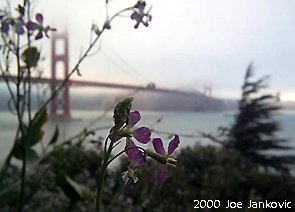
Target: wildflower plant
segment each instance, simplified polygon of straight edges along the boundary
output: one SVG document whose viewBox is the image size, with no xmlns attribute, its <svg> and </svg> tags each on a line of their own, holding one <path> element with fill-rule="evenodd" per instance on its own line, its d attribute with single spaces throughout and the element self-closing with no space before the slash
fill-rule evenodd
<svg viewBox="0 0 295 212">
<path fill-rule="evenodd" d="M 9 169 L 12 158 L 16 158 L 22 162 L 20 187 L 18 207 L 18 211 L 23 211 L 25 203 L 25 192 L 26 178 L 29 160 L 36 160 L 39 156 L 33 147 L 41 141 L 44 136 L 43 125 L 48 121 L 47 106 L 54 99 L 64 87 L 72 75 L 76 73 L 80 76 L 79 66 L 90 53 L 93 48 L 98 41 L 105 30 L 110 30 L 112 21 L 123 13 L 130 12 L 130 18 L 136 21 L 134 28 L 138 28 L 141 23 L 147 27 L 152 19 L 150 14 L 151 7 L 146 11 L 146 1 L 139 0 L 135 5 L 121 10 L 110 17 L 106 10 L 106 19 L 101 28 L 94 24 L 91 31 L 96 37 L 91 41 L 89 46 L 63 81 L 40 107 L 34 114 L 32 111 L 31 102 L 32 76 L 36 71 L 41 57 L 41 52 L 37 45 L 45 38 L 50 38 L 50 33 L 54 33 L 56 29 L 46 24 L 46 18 L 40 13 L 32 14 L 30 0 L 24 0 L 22 4 L 18 4 L 16 8 L 16 13 L 0 8 L 1 54 L 0 66 L 1 76 L 5 82 L 11 98 L 9 102 L 9 108 L 12 113 L 16 115 L 18 122 L 14 144 L 5 161 L 0 170 L 0 184 Z M 122 174 L 122 178 L 125 186 L 131 181 L 135 183 L 139 180 L 137 175 L 138 171 L 144 167 L 147 157 L 154 159 L 165 166 L 175 167 L 177 161 L 171 157 L 171 149 L 177 148 L 179 141 L 173 141 L 167 155 L 155 148 L 156 152 L 141 147 L 151 142 L 151 130 L 147 127 L 136 127 L 141 118 L 139 111 L 131 111 L 132 103 L 133 98 L 127 98 L 117 104 L 114 110 L 114 124 L 105 140 L 103 148 L 103 157 L 102 164 L 98 164 L 98 168 L 100 175 L 97 179 L 97 188 L 95 194 L 83 185 L 79 185 L 65 174 L 62 179 L 72 186 L 81 196 L 94 197 L 96 204 L 96 212 L 101 210 L 102 195 L 108 166 L 122 154 L 126 154 L 130 162 L 127 171 Z M 57 127 L 47 146 L 53 145 L 57 142 L 58 132 Z M 113 156 L 113 151 L 121 142 L 125 142 L 125 147 L 117 154 Z M 16 75 L 12 70 L 12 63 L 16 63 Z M 93 132 L 85 130 L 85 137 Z M 161 181 L 161 186 L 167 177 L 165 174 Z M 100 141 L 97 146 L 101 148 L 103 142 Z"/>
<path fill-rule="evenodd" d="M 104 154 L 102 168 L 97 186 L 96 199 L 96 210 L 99 211 L 101 207 L 102 193 L 108 166 L 121 155 L 126 154 L 130 162 L 127 171 L 122 173 L 122 179 L 125 185 L 131 182 L 135 183 L 139 180 L 139 176 L 137 175 L 144 166 L 147 156 L 160 164 L 155 173 L 159 178 L 160 185 L 163 186 L 168 177 L 168 167 L 175 168 L 176 166 L 177 160 L 171 156 L 174 151 L 179 145 L 180 141 L 178 135 L 175 135 L 173 139 L 170 141 L 167 154 L 163 147 L 163 141 L 159 138 L 151 139 L 151 130 L 146 127 L 141 127 L 134 129 L 132 128 L 140 121 L 140 113 L 137 111 L 131 111 L 133 98 L 131 97 L 125 99 L 117 104 L 115 108 L 113 117 L 114 121 L 114 125 L 111 130 L 105 141 L 104 148 Z M 124 140 L 126 141 L 125 148 L 113 157 L 111 152 Z M 144 147 L 141 145 L 146 145 L 150 143 L 152 141 L 155 151 Z M 133 140 L 133 138 L 139 142 L 141 146 L 136 145 Z"/>
</svg>

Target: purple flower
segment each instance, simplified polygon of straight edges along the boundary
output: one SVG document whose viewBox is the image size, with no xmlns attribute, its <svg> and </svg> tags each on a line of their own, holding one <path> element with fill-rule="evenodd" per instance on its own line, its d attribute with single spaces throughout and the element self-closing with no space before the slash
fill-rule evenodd
<svg viewBox="0 0 295 212">
<path fill-rule="evenodd" d="M 24 29 L 25 23 L 23 19 L 20 17 L 17 19 L 16 18 L 15 27 L 15 32 L 19 35 L 25 34 L 23 33 L 25 32 Z"/>
<path fill-rule="evenodd" d="M 140 150 L 139 149 L 134 143 L 131 139 L 127 138 L 126 141 L 125 150 L 128 157 L 131 162 L 131 166 L 134 167 L 139 167 L 143 166 L 146 161 L 146 156 L 144 152 Z"/>
<path fill-rule="evenodd" d="M 39 13 L 35 15 L 37 16 L 35 17 L 38 23 L 42 25 L 43 23 L 43 21 L 44 19 L 42 14 Z"/>
<path fill-rule="evenodd" d="M 95 149 L 97 150 L 101 150 L 101 149 L 103 142 L 103 137 L 99 136 L 98 137 L 95 143 Z"/>
<path fill-rule="evenodd" d="M 152 19 L 152 17 L 149 13 L 149 11 L 145 12 L 146 3 L 147 2 L 139 0 L 134 7 L 134 10 L 132 14 L 131 15 L 131 19 L 136 21 L 136 25 L 135 23 L 134 28 L 138 28 L 141 22 L 144 26 L 146 26 L 147 27 Z M 145 17 L 145 21 L 144 19 Z"/>
<path fill-rule="evenodd" d="M 49 37 L 48 32 L 51 31 L 56 31 L 56 29 L 49 26 L 44 27 L 43 24 L 44 18 L 42 14 L 38 13 L 39 14 L 36 14 L 35 18 L 37 22 L 29 21 L 26 25 L 27 29 L 31 31 L 35 31 L 36 30 L 38 31 L 35 37 L 36 40 L 43 38 L 43 33 L 48 39 Z"/>
<path fill-rule="evenodd" d="M 148 153 L 147 154 L 161 163 L 157 169 L 155 170 L 154 177 L 159 180 L 159 182 L 161 186 L 164 184 L 168 177 L 168 166 L 171 167 L 175 168 L 177 162 L 171 155 L 174 151 L 179 145 L 180 141 L 178 135 L 174 135 L 176 136 L 170 141 L 168 148 L 168 152 L 166 153 L 165 149 L 164 149 L 162 140 L 159 138 L 154 138 L 152 142 L 155 150 L 158 155 L 155 156 L 155 155 Z"/>
<path fill-rule="evenodd" d="M 1 20 L 1 32 L 7 34 L 9 31 L 9 27 L 10 29 L 9 24 L 9 19 L 3 18 Z"/>
<path fill-rule="evenodd" d="M 135 8 L 136 8 L 140 11 L 144 11 L 146 4 L 146 2 L 144 1 L 138 1 L 134 7 Z"/>
<path fill-rule="evenodd" d="M 1 32 L 5 34 L 8 34 L 11 26 L 12 26 L 17 34 L 20 35 L 24 34 L 25 30 L 24 29 L 25 23 L 22 17 L 19 17 L 15 19 L 9 18 L 11 17 L 1 16 Z"/>
<path fill-rule="evenodd" d="M 26 24 L 27 29 L 31 31 L 33 31 L 39 29 L 39 26 L 36 22 L 30 21 Z"/>
<path fill-rule="evenodd" d="M 146 158 L 145 154 L 141 151 L 138 148 L 131 139 L 131 136 L 135 138 L 139 143 L 145 144 L 149 142 L 150 140 L 151 133 L 150 129 L 146 127 L 142 127 L 134 129 L 133 129 L 136 124 L 140 121 L 141 116 L 139 112 L 138 111 L 134 111 L 129 113 L 128 123 L 127 124 L 125 130 L 127 136 L 126 137 L 126 143 L 125 150 L 127 155 L 129 159 L 132 163 L 134 167 L 139 167 L 145 164 Z"/>
<path fill-rule="evenodd" d="M 135 144 L 131 138 L 133 137 L 134 138 L 139 142 L 143 144 L 147 144 L 150 140 L 151 132 L 150 128 L 144 127 L 135 128 L 135 125 L 140 121 L 141 117 L 140 113 L 137 111 L 133 111 L 135 112 L 130 112 L 128 118 L 126 122 L 126 124 L 118 134 L 114 135 L 114 129 L 111 129 L 110 133 L 110 137 L 113 142 L 115 142 L 119 140 L 124 137 L 126 138 L 126 142 L 125 149 L 127 155 L 129 159 L 133 164 L 136 167 L 142 166 L 145 162 L 146 158 L 145 153 L 138 148 Z"/>
<path fill-rule="evenodd" d="M 135 112 L 130 112 L 129 115 L 128 123 L 126 127 L 128 129 L 132 132 L 131 133 L 136 140 L 141 143 L 145 144 L 149 142 L 150 140 L 151 132 L 149 128 L 145 127 L 135 128 L 137 129 L 132 130 L 132 129 L 139 121 L 141 117 L 140 113 L 137 111 L 133 111 Z"/>
<path fill-rule="evenodd" d="M 141 116 L 139 112 L 137 111 L 133 111 L 135 112 L 130 112 L 128 118 L 126 125 L 118 134 L 114 135 L 112 135 L 113 131 L 113 129 L 111 129 L 110 133 L 113 141 L 117 141 L 124 137 L 128 138 L 132 138 L 133 137 L 139 142 L 143 144 L 147 144 L 150 140 L 151 132 L 149 128 L 145 127 L 134 128 L 134 127 L 140 120 Z"/>
</svg>

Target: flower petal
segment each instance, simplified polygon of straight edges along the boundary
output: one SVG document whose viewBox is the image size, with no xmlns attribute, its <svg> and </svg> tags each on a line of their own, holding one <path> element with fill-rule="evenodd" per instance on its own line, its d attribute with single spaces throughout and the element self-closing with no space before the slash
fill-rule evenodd
<svg viewBox="0 0 295 212">
<path fill-rule="evenodd" d="M 149 128 L 145 127 L 141 127 L 135 130 L 134 131 L 134 135 L 133 135 L 136 140 L 141 143 L 145 144 L 149 142 L 150 141 L 151 131 Z"/>
<path fill-rule="evenodd" d="M 155 150 L 157 153 L 164 155 L 166 155 L 166 153 L 163 146 L 163 142 L 162 142 L 161 138 L 154 138 L 152 142 Z"/>
<path fill-rule="evenodd" d="M 132 111 L 134 112 L 130 112 L 129 115 L 129 121 L 127 126 L 130 128 L 132 127 L 137 123 L 138 123 L 141 117 L 140 113 L 137 111 Z"/>
<path fill-rule="evenodd" d="M 145 161 L 146 161 L 146 157 L 144 153 L 140 151 L 131 139 L 126 139 L 126 143 L 125 150 L 127 155 L 129 159 L 133 164 L 134 167 L 136 167 L 144 165 Z"/>
<path fill-rule="evenodd" d="M 180 142 L 179 137 L 178 135 L 175 135 L 174 139 L 170 141 L 168 148 L 168 155 L 171 155 L 176 148 L 177 148 Z"/>
<path fill-rule="evenodd" d="M 167 166 L 163 165 L 161 165 L 156 169 L 159 169 L 155 171 L 157 171 L 157 180 L 159 180 L 160 185 L 163 186 L 163 185 L 167 179 L 168 177 L 168 170 Z"/>
<path fill-rule="evenodd" d="M 20 35 L 24 34 L 24 27 L 23 29 L 24 25 L 24 20 L 22 18 L 18 18 L 18 19 L 15 24 L 15 32 Z"/>
<path fill-rule="evenodd" d="M 44 19 L 42 14 L 40 13 L 36 14 L 36 17 L 35 17 L 38 23 L 42 24 L 43 23 L 43 19 Z"/>
<path fill-rule="evenodd" d="M 42 31 L 40 30 L 35 37 L 35 40 L 38 40 L 42 38 L 43 36 Z"/>
<path fill-rule="evenodd" d="M 141 11 L 143 11 L 145 9 L 146 3 L 145 1 L 138 1 L 134 7 L 135 8 L 136 8 Z"/>
<path fill-rule="evenodd" d="M 32 21 L 29 21 L 26 25 L 27 29 L 32 31 L 35 30 L 39 28 L 39 25 L 36 23 Z"/>
<path fill-rule="evenodd" d="M 113 141 L 114 142 L 115 142 L 121 139 L 122 138 L 124 138 L 120 135 L 114 135 L 114 127 L 112 127 L 109 133 L 109 139 Z"/>
<path fill-rule="evenodd" d="M 1 23 L 1 31 L 2 33 L 6 33 L 6 35 L 9 31 L 9 23 L 4 21 L 4 22 Z"/>
</svg>

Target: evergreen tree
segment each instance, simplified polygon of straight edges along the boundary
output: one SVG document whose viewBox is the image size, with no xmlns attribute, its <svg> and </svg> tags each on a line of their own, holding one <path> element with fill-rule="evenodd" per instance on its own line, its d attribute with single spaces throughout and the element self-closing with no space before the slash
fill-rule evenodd
<svg viewBox="0 0 295 212">
<path fill-rule="evenodd" d="M 254 162 L 265 167 L 271 167 L 283 171 L 289 170 L 288 165 L 294 163 L 294 157 L 283 155 L 274 154 L 267 150 L 282 150 L 291 149 L 287 145 L 285 139 L 278 138 L 276 134 L 280 129 L 279 122 L 272 117 L 282 108 L 278 105 L 279 100 L 278 97 L 268 94 L 259 95 L 259 91 L 264 88 L 267 87 L 265 83 L 267 77 L 264 77 L 256 81 L 251 79 L 253 75 L 253 66 L 250 64 L 247 70 L 242 88 L 242 97 L 239 103 L 239 111 L 233 125 L 229 130 L 229 138 L 226 146 L 233 148 L 241 152 L 245 156 Z"/>
</svg>

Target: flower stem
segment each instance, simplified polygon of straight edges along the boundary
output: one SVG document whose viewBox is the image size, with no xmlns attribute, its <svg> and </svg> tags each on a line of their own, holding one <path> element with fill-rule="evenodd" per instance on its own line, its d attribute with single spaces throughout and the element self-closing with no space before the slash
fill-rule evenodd
<svg viewBox="0 0 295 212">
<path fill-rule="evenodd" d="M 98 179 L 97 189 L 96 196 L 96 212 L 100 212 L 101 208 L 102 194 L 105 177 L 107 172 L 108 162 L 109 159 L 111 154 L 113 143 L 113 141 L 111 141 L 108 148 L 107 152 L 105 152 L 103 159 L 103 163 L 100 175 Z M 109 139 L 107 136 L 105 144 L 107 144 L 107 140 Z"/>
<path fill-rule="evenodd" d="M 22 154 L 22 160 L 21 181 L 21 186 L 20 190 L 19 199 L 18 211 L 21 212 L 23 211 L 24 201 L 24 194 L 26 175 L 26 149 L 27 137 L 25 131 L 23 119 L 23 113 L 21 105 L 22 103 L 21 101 L 23 97 L 21 94 L 21 91 L 20 86 L 23 79 L 23 76 L 21 71 L 20 52 L 20 37 L 18 34 L 17 37 L 16 51 L 17 67 L 17 74 L 16 95 L 16 109 L 19 127 L 21 132 L 20 147 Z"/>
</svg>

